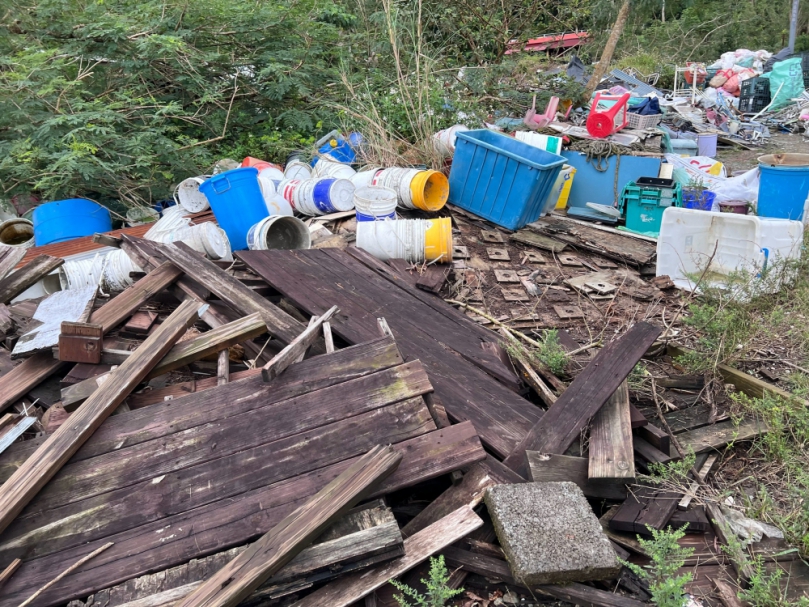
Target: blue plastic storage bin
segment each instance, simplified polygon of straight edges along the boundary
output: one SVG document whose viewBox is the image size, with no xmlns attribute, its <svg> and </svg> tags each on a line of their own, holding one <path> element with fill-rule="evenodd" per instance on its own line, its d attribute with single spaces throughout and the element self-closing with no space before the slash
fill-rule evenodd
<svg viewBox="0 0 809 607">
<path fill-rule="evenodd" d="M 565 161 L 563 157 L 489 130 L 475 130 L 457 133 L 456 147 L 449 179 L 449 202 L 506 228 L 516 230 L 537 219 L 540 215 L 543 203 L 547 197 Z"/>
<path fill-rule="evenodd" d="M 34 209 L 32 219 L 34 226 L 34 235 L 36 247 L 110 231 L 112 227 L 112 220 L 108 209 L 94 202 L 84 199 L 66 199 L 40 205 Z"/>
<path fill-rule="evenodd" d="M 244 167 L 231 170 L 214 176 L 202 183 L 199 188 L 208 200 L 218 223 L 227 235 L 233 250 L 243 250 L 248 248 L 247 233 L 252 226 L 269 216 L 258 181 L 258 170 L 254 167 Z"/>
</svg>

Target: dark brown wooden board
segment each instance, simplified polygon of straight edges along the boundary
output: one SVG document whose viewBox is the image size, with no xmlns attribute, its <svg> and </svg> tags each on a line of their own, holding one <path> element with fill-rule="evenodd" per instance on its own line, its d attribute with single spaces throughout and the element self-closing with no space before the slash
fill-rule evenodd
<svg viewBox="0 0 809 607">
<path fill-rule="evenodd" d="M 370 342 L 339 350 L 327 357 L 314 357 L 293 365 L 271 383 L 264 383 L 259 376 L 232 382 L 216 391 L 208 390 L 152 405 L 145 409 L 131 411 L 108 418 L 105 422 L 71 459 L 69 464 L 95 457 L 124 447 L 129 447 L 191 429 L 227 416 L 239 415 L 259 406 L 268 406 L 401 364 L 403 360 L 393 340 L 386 338 L 377 338 Z M 15 444 L 0 455 L 0 482 L 4 482 L 11 474 L 46 439 L 42 437 Z"/>
<path fill-rule="evenodd" d="M 643 439 L 660 451 L 667 454 L 670 452 L 671 446 L 669 434 L 664 430 L 648 422 L 646 425 L 638 428 L 634 431 L 635 435 Z"/>
<path fill-rule="evenodd" d="M 630 409 L 631 425 L 633 429 L 641 427 L 647 425 L 648 421 L 644 414 L 640 411 L 632 404 L 630 404 Z"/>
<path fill-rule="evenodd" d="M 532 427 L 503 463 L 523 476 L 527 475 L 526 451 L 531 450 L 549 454 L 563 454 L 592 417 L 612 395 L 626 378 L 660 333 L 660 328 L 642 322 L 636 324 L 623 336 L 605 345 L 591 362 L 578 375 L 556 402 L 545 413 L 540 421 Z"/>
<path fill-rule="evenodd" d="M 588 479 L 589 458 L 561 455 L 545 455 L 538 452 L 528 451 L 526 455 L 528 461 L 531 478 L 535 482 L 556 482 L 569 481 L 578 485 L 586 497 L 597 499 L 624 500 L 627 496 L 627 488 L 626 483 L 633 481 L 626 479 L 622 480 L 614 479 Z"/>
<path fill-rule="evenodd" d="M 339 250 L 326 249 L 303 251 L 247 251 L 237 254 L 257 273 L 282 294 L 311 315 L 320 315 L 335 304 L 341 309 L 331 322 L 333 331 L 351 344 L 361 342 L 378 335 L 376 318 L 385 317 L 404 356 L 409 360 L 418 358 L 424 365 L 437 394 L 452 421 L 472 421 L 484 443 L 496 454 L 504 457 L 541 416 L 541 410 L 490 377 L 481 368 L 489 370 L 505 368 L 500 360 L 480 347 L 480 341 L 498 341 L 498 337 L 479 327 L 433 296 L 411 287 L 389 267 L 374 259 L 379 267 L 365 265 L 347 253 Z M 516 381 L 513 370 L 506 371 Z"/>
<path fill-rule="evenodd" d="M 627 532 L 645 535 L 651 534 L 646 526 L 659 530 L 664 528 L 675 511 L 682 495 L 674 492 L 648 487 L 643 487 L 631 493 L 609 522 L 610 529 L 620 532 Z"/>
<path fill-rule="evenodd" d="M 351 464 L 354 458 L 252 490 L 116 534 L 107 539 L 82 545 L 43 558 L 26 561 L 0 596 L 0 607 L 15 607 L 24 599 L 53 578 L 53 571 L 61 568 L 65 562 L 74 562 L 106 541 L 114 541 L 114 546 L 50 589 L 37 603 L 38 607 L 63 604 L 73 598 L 80 598 L 148 572 L 164 569 L 203 555 L 245 543 L 266 532 Z M 471 424 L 466 423 L 439 430 L 396 444 L 395 448 L 404 455 L 400 467 L 370 497 L 378 497 L 482 460 L 485 454 Z"/>
<path fill-rule="evenodd" d="M 6 276 L 0 279 L 0 303 L 7 304 L 18 295 L 45 276 L 60 266 L 64 263 L 64 259 L 45 255 L 39 255 L 13 273 Z"/>
<path fill-rule="evenodd" d="M 705 533 L 711 531 L 712 527 L 706 515 L 704 507 L 700 506 L 694 506 L 686 511 L 676 510 L 669 520 L 668 525 L 675 529 L 679 529 L 685 527 L 687 533 Z"/>
</svg>

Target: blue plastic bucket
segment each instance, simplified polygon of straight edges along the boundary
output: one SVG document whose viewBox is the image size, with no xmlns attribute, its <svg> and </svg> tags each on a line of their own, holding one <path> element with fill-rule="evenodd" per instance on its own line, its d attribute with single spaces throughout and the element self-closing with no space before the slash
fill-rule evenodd
<svg viewBox="0 0 809 607">
<path fill-rule="evenodd" d="M 94 202 L 84 199 L 67 199 L 43 204 L 36 207 L 33 214 L 35 246 L 41 246 L 110 231 L 112 227 L 112 222 L 109 210 Z"/>
<path fill-rule="evenodd" d="M 207 198 L 218 223 L 227 235 L 233 250 L 243 250 L 248 249 L 247 234 L 251 227 L 269 216 L 258 181 L 258 170 L 253 167 L 244 167 L 231 170 L 214 176 L 204 182 L 199 189 Z"/>
<path fill-rule="evenodd" d="M 809 193 L 809 154 L 788 153 L 784 154 L 765 155 L 759 158 L 760 180 L 757 207 L 757 214 L 762 217 L 781 218 L 795 220 L 802 220 L 804 209 Z"/>
</svg>

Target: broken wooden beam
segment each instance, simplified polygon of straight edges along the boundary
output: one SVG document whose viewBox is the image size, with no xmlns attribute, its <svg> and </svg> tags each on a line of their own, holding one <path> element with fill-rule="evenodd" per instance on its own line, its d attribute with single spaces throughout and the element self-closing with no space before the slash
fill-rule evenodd
<svg viewBox="0 0 809 607">
<path fill-rule="evenodd" d="M 180 305 L 164 324 L 142 344 L 134 356 L 127 360 L 110 378 L 101 389 L 95 392 L 71 418 L 71 423 L 61 425 L 14 474 L 0 488 L 0 531 L 4 530 L 39 491 L 59 470 L 125 398 L 197 318 L 200 306 L 197 302 L 188 302 Z"/>
<path fill-rule="evenodd" d="M 266 332 L 266 326 L 259 314 L 254 314 L 219 327 L 188 340 L 176 343 L 162 359 L 149 372 L 144 379 L 144 381 L 176 369 L 220 351 L 226 351 L 231 346 L 256 337 Z M 113 371 L 106 374 L 89 378 L 63 389 L 61 393 L 62 405 L 69 411 L 75 409 L 77 405 L 94 393 Z M 134 353 L 122 353 L 126 355 L 124 360 L 128 360 Z"/>
<path fill-rule="evenodd" d="M 213 293 L 230 306 L 244 314 L 259 313 L 271 334 L 278 337 L 284 344 L 289 344 L 304 331 L 306 327 L 266 299 L 257 294 L 183 243 L 176 243 L 172 245 L 163 245 L 157 246 L 160 253 L 181 269 L 192 279 Z"/>
<path fill-rule="evenodd" d="M 0 280 L 6 277 L 10 271 L 14 269 L 17 265 L 24 257 L 27 251 L 27 249 L 23 247 L 11 247 L 7 246 L 0 249 Z"/>
<path fill-rule="evenodd" d="M 214 575 L 189 596 L 179 603 L 179 607 L 234 607 L 246 598 L 274 573 L 291 560 L 332 523 L 368 494 L 374 486 L 392 474 L 403 457 L 389 446 L 377 446 L 357 460 L 335 479 Z"/>
<path fill-rule="evenodd" d="M 619 387 L 661 332 L 660 328 L 641 321 L 636 324 L 623 336 L 604 346 L 588 365 L 574 380 L 559 398 L 530 430 L 504 461 L 506 465 L 516 471 L 522 476 L 527 476 L 526 451 L 531 450 L 551 454 L 561 454 L 566 451 L 587 423 Z"/>
<path fill-rule="evenodd" d="M 338 310 L 337 306 L 334 306 L 319 317 L 313 318 L 309 325 L 299 336 L 294 339 L 274 357 L 262 368 L 262 375 L 265 381 L 271 381 L 286 369 L 291 363 L 296 362 L 304 356 L 308 348 L 320 337 L 323 323 L 327 322 Z"/>
<path fill-rule="evenodd" d="M 545 454 L 528 450 L 526 454 L 529 467 L 531 480 L 538 482 L 555 482 L 570 481 L 579 486 L 586 497 L 595 499 L 622 500 L 626 499 L 627 489 L 625 482 L 631 482 L 631 478 L 621 481 L 617 479 L 589 479 L 588 474 L 590 463 L 587 458 L 563 455 Z"/>
<path fill-rule="evenodd" d="M 53 358 L 51 352 L 41 352 L 26 359 L 21 363 L 0 377 L 0 413 L 46 379 L 69 364 Z"/>
<path fill-rule="evenodd" d="M 607 402 L 595 415 L 591 424 L 589 448 L 589 468 L 588 475 L 590 479 L 621 479 L 630 480 L 635 478 L 635 472 L 629 394 L 627 381 L 625 380 Z"/>
<path fill-rule="evenodd" d="M 370 594 L 393 578 L 397 577 L 459 540 L 482 525 L 484 521 L 468 506 L 464 506 L 439 520 L 404 541 L 405 556 L 370 570 L 359 572 L 332 582 L 299 600 L 293 607 L 346 607 Z"/>
<path fill-rule="evenodd" d="M 24 291 L 64 263 L 64 259 L 45 255 L 39 255 L 21 268 L 1 279 L 0 280 L 0 303 L 7 304 L 18 295 Z"/>
</svg>

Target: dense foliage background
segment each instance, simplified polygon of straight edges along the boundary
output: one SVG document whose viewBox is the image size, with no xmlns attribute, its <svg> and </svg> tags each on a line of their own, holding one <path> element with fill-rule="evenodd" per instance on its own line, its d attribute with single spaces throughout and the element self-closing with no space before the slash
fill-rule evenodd
<svg viewBox="0 0 809 607">
<path fill-rule="evenodd" d="M 542 78 L 536 71 L 555 59 L 540 55 L 504 55 L 509 40 L 583 28 L 595 33 L 595 41 L 581 51 L 585 61 L 596 60 L 619 3 L 611 0 L 289 0 L 8 0 L 0 24 L 0 198 L 31 194 L 43 200 L 85 196 L 112 206 L 149 204 L 169 195 L 174 184 L 186 176 L 206 173 L 217 158 L 252 155 L 282 162 L 289 150 L 308 145 L 333 127 L 358 127 L 388 146 L 402 147 L 429 136 L 431 131 L 457 122 L 459 114 L 473 121 L 510 112 L 518 116 L 529 106 L 532 92 L 559 88 L 576 91 L 558 78 Z M 740 47 L 779 50 L 786 42 L 789 0 L 745 0 L 733 4 L 715 0 L 634 0 L 631 21 L 623 37 L 618 62 L 646 71 L 670 72 L 674 64 L 688 59 L 712 61 L 725 51 Z M 803 33 L 799 44 L 809 48 L 809 38 Z"/>
</svg>

